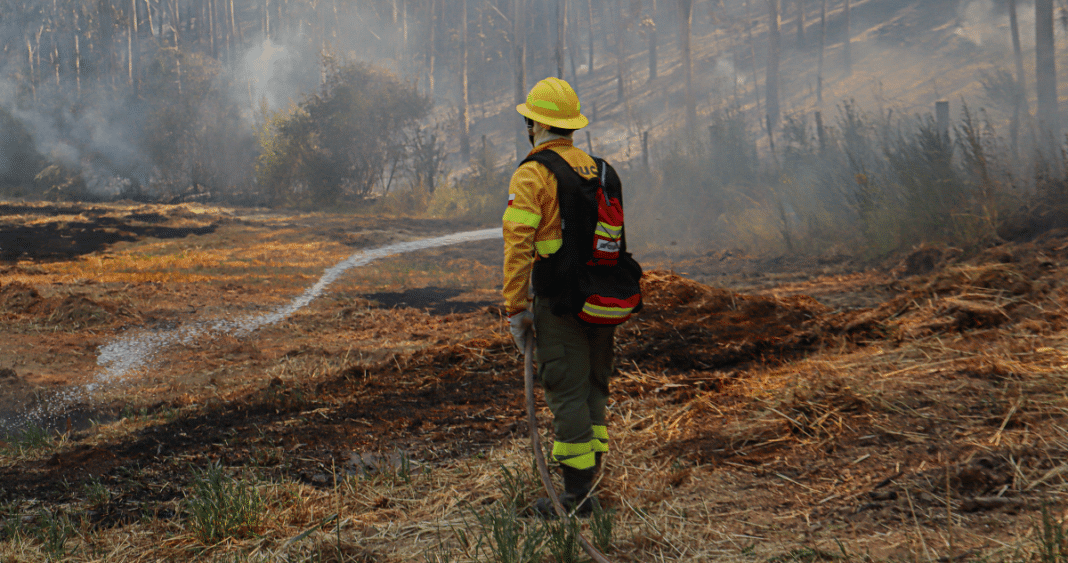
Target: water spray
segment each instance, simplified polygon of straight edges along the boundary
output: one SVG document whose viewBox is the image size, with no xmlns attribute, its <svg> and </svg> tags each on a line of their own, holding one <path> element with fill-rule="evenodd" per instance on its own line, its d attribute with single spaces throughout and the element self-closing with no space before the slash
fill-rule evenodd
<svg viewBox="0 0 1068 563">
<path fill-rule="evenodd" d="M 225 318 L 193 322 L 170 329 L 133 329 L 99 348 L 97 362 L 101 369 L 90 383 L 65 390 L 25 412 L 13 423 L 0 420 L 0 424 L 8 430 L 29 422 L 44 422 L 62 413 L 67 408 L 104 387 L 122 382 L 130 373 L 150 368 L 158 354 L 166 348 L 175 345 L 191 345 L 200 338 L 227 335 L 243 338 L 263 327 L 275 324 L 289 317 L 323 294 L 328 287 L 347 271 L 379 259 L 409 252 L 503 237 L 500 227 L 451 234 L 433 238 L 397 243 L 370 250 L 358 252 L 326 270 L 317 282 L 288 303 L 269 313 L 232 319 Z"/>
</svg>

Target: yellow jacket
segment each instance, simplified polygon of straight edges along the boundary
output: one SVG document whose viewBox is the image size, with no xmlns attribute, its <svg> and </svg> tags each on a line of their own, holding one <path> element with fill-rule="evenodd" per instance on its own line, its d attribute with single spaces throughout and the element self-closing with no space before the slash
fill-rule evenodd
<svg viewBox="0 0 1068 563">
<path fill-rule="evenodd" d="M 532 267 L 535 260 L 555 253 L 562 246 L 562 233 L 557 192 L 557 180 L 541 163 L 527 162 L 517 169 L 511 179 L 509 189 L 509 203 L 503 217 L 504 257 L 504 277 L 503 294 L 509 316 L 529 308 L 529 290 Z M 545 150 L 553 150 L 565 159 L 577 173 L 587 179 L 595 176 L 597 172 L 594 160 L 582 150 L 574 146 L 570 138 L 558 138 L 542 144 L 533 149 L 530 154 Z"/>
</svg>

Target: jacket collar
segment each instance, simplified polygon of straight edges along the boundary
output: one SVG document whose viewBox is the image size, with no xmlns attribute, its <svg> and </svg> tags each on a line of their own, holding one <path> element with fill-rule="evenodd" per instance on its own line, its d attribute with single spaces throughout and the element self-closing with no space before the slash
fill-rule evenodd
<svg viewBox="0 0 1068 563">
<path fill-rule="evenodd" d="M 569 137 L 549 133 L 545 134 L 552 137 L 550 138 L 540 139 L 536 146 L 532 149 L 528 155 L 548 149 L 552 147 L 573 146 L 573 139 Z"/>
</svg>

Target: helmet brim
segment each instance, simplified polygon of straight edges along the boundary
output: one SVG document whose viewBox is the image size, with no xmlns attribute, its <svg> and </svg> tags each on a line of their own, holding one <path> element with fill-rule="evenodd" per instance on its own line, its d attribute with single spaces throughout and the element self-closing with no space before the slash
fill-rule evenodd
<svg viewBox="0 0 1068 563">
<path fill-rule="evenodd" d="M 563 129 L 577 130 L 585 127 L 589 124 L 589 120 L 580 113 L 577 117 L 569 118 L 550 118 L 541 114 L 535 113 L 525 104 L 520 104 L 516 106 L 516 111 L 520 114 L 539 123 L 546 125 Z"/>
</svg>

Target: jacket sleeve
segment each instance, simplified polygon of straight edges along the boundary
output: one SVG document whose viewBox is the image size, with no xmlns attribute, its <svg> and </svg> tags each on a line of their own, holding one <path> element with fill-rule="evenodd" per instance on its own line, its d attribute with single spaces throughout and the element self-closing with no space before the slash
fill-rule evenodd
<svg viewBox="0 0 1068 563">
<path fill-rule="evenodd" d="M 543 181 L 536 172 L 535 163 L 527 163 L 516 170 L 512 177 L 509 188 L 509 202 L 503 218 L 504 258 L 504 275 L 503 294 L 508 314 L 520 312 L 529 307 L 530 276 L 534 260 L 535 247 L 534 243 L 536 231 L 542 220 L 540 196 L 544 190 Z"/>
</svg>

